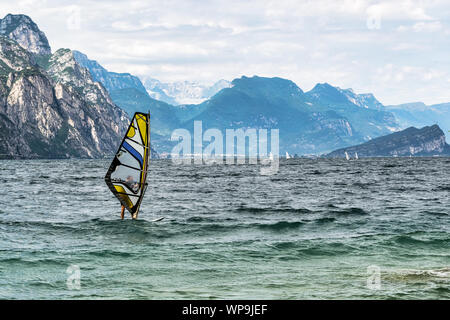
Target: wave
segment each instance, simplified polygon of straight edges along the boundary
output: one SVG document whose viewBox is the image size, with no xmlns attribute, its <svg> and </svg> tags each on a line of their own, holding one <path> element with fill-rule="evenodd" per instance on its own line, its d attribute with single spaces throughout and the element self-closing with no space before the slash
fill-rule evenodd
<svg viewBox="0 0 450 320">
<path fill-rule="evenodd" d="M 259 229 L 268 230 L 278 231 L 288 229 L 296 229 L 305 224 L 304 222 L 298 222 L 300 221 L 292 222 L 284 221 L 280 221 L 275 223 L 269 224 L 258 224 L 256 225 Z"/>
<path fill-rule="evenodd" d="M 352 207 L 350 208 L 344 208 L 340 210 L 331 210 L 327 212 L 329 213 L 339 215 L 368 215 L 369 213 L 363 209 L 358 207 Z"/>
<path fill-rule="evenodd" d="M 356 182 L 352 184 L 354 185 L 352 186 L 358 187 L 362 189 L 368 189 L 370 185 L 371 184 L 365 183 Z"/>
<path fill-rule="evenodd" d="M 256 213 L 295 213 L 308 214 L 314 212 L 310 210 L 305 208 L 284 208 L 262 207 L 253 207 L 241 206 L 237 208 L 233 211 L 239 212 Z"/>
<path fill-rule="evenodd" d="M 432 239 L 421 239 L 415 238 L 409 235 L 400 235 L 392 238 L 391 241 L 392 242 L 403 245 L 410 245 L 431 246 L 435 246 L 441 248 L 447 245 L 450 241 L 450 239 L 447 238 L 443 239 L 438 238 Z"/>
<path fill-rule="evenodd" d="M 448 213 L 444 212 L 433 211 L 425 210 L 427 211 L 422 211 L 422 213 L 427 215 L 442 216 L 448 216 Z"/>
<path fill-rule="evenodd" d="M 439 186 L 436 188 L 432 190 L 434 191 L 450 191 L 450 185 L 444 185 L 443 186 Z"/>
<path fill-rule="evenodd" d="M 213 232 L 215 233 L 222 232 L 238 232 L 243 230 L 256 229 L 275 232 L 284 231 L 291 229 L 297 229 L 306 223 L 305 222 L 297 221 L 281 221 L 264 223 L 254 222 L 239 223 L 239 221 L 235 219 L 223 219 L 221 220 L 208 218 L 197 217 L 193 219 L 189 218 L 184 222 L 173 221 L 172 224 L 173 232 L 181 234 L 198 234 L 202 235 Z M 232 221 L 232 223 L 220 223 L 223 221 Z"/>
<path fill-rule="evenodd" d="M 334 222 L 337 219 L 330 217 L 325 217 L 321 218 L 314 220 L 315 223 L 321 224 Z"/>
<path fill-rule="evenodd" d="M 98 257 L 130 257 L 134 255 L 134 254 L 129 252 L 119 251 L 105 249 L 103 250 L 87 252 L 88 255 L 90 255 Z"/>
<path fill-rule="evenodd" d="M 281 252 L 286 251 L 290 254 L 282 260 L 290 259 L 298 259 L 298 256 L 336 256 L 346 254 L 351 252 L 355 252 L 356 248 L 339 242 L 324 243 L 316 244 L 309 241 L 305 241 L 301 242 L 297 241 L 288 241 L 284 242 L 280 242 L 269 245 Z"/>
<path fill-rule="evenodd" d="M 194 216 L 186 219 L 186 222 L 201 223 L 213 223 L 221 221 L 239 221 L 236 219 L 230 218 L 226 218 L 208 217 Z"/>
<path fill-rule="evenodd" d="M 53 289 L 60 287 L 60 284 L 56 283 L 52 283 L 48 281 L 40 280 L 29 281 L 28 285 L 32 287 L 45 287 Z"/>
<path fill-rule="evenodd" d="M 173 235 L 175 232 L 165 225 L 159 223 L 157 228 L 155 223 L 141 219 L 137 220 L 106 220 L 95 218 L 93 219 L 75 222 L 69 222 L 65 223 L 61 222 L 31 221 L 0 221 L 0 224 L 11 226 L 15 228 L 21 229 L 31 230 L 35 233 L 45 233 L 49 235 L 64 236 L 71 234 L 76 237 L 89 237 L 99 235 L 111 237 L 121 237 L 125 236 L 129 238 L 138 239 L 166 238 Z M 23 232 L 22 230 L 18 232 Z"/>
<path fill-rule="evenodd" d="M 74 177 L 68 177 L 68 180 L 82 181 L 86 181 L 93 180 L 93 181 L 98 180 L 103 180 L 103 177 L 89 176 L 76 176 Z"/>
<path fill-rule="evenodd" d="M 388 279 L 405 280 L 419 281 L 422 280 L 426 281 L 433 280 L 443 280 L 448 281 L 450 278 L 450 267 L 442 267 L 444 268 L 430 269 L 424 269 L 420 270 L 412 269 L 404 269 L 398 270 L 388 273 Z M 446 289 L 449 290 L 449 288 Z"/>
<path fill-rule="evenodd" d="M 13 257 L 11 258 L 1 259 L 0 262 L 6 266 L 6 265 L 11 264 L 21 264 L 28 265 L 32 267 L 40 266 L 45 265 L 50 265 L 67 266 L 67 261 L 62 260 L 58 259 L 43 258 L 37 259 L 29 259 L 22 257 Z"/>
</svg>

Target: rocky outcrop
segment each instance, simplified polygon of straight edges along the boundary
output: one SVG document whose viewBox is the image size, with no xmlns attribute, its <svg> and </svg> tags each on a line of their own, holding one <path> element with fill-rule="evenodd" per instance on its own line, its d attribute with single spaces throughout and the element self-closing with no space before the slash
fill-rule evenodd
<svg viewBox="0 0 450 320">
<path fill-rule="evenodd" d="M 438 124 L 442 129 L 446 135 L 446 139 L 450 142 L 450 103 L 445 103 L 430 105 L 426 105 L 422 102 L 416 102 L 412 103 L 409 103 L 398 105 L 385 106 L 387 110 L 393 113 L 397 121 L 400 125 L 402 129 L 412 126 L 417 127 L 421 127 L 433 124 Z"/>
<path fill-rule="evenodd" d="M 146 95 L 146 90 L 141 82 L 137 77 L 132 75 L 128 73 L 122 73 L 110 72 L 100 65 L 97 61 L 88 59 L 86 55 L 78 51 L 73 51 L 74 58 L 80 65 L 89 70 L 90 73 L 94 81 L 100 82 L 110 93 L 117 90 L 132 88 L 137 89 Z"/>
<path fill-rule="evenodd" d="M 92 158 L 110 156 L 116 151 L 129 123 L 129 116 L 113 103 L 106 89 L 99 83 L 93 80 L 88 70 L 80 66 L 76 61 L 71 50 L 65 49 L 57 50 L 53 55 L 45 54 L 36 55 L 34 51 L 26 51 L 22 45 L 9 38 L 0 37 L 0 158 L 67 158 L 71 157 Z"/>
<path fill-rule="evenodd" d="M 413 127 L 388 135 L 376 138 L 360 145 L 344 148 L 332 152 L 325 157 L 337 158 L 341 158 L 345 157 L 345 152 L 352 156 L 357 153 L 359 157 L 388 157 L 423 156 L 435 156 L 439 155 L 443 156 L 450 155 L 450 147 L 446 142 L 444 132 L 436 125 L 423 127 L 421 130 Z"/>
<path fill-rule="evenodd" d="M 20 14 L 17 15 L 9 14 L 2 19 L 0 19 L 0 34 L 6 36 L 15 41 L 28 51 L 35 54 L 51 54 L 51 49 L 46 36 L 28 16 Z"/>
</svg>

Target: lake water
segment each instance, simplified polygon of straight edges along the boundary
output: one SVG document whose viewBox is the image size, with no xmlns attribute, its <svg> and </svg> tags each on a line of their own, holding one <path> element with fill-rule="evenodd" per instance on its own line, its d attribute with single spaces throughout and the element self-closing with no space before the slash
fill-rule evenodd
<svg viewBox="0 0 450 320">
<path fill-rule="evenodd" d="M 150 163 L 149 185 L 138 220 L 120 220 L 120 206 L 103 181 L 110 160 L 86 160 L 0 161 L 0 299 L 97 299 L 108 298 L 131 299 L 366 299 L 450 299 L 450 158 L 381 158 L 350 161 L 334 159 L 309 160 L 301 159 L 281 160 L 279 174 L 262 177 L 256 165 L 175 165 L 169 160 L 155 160 Z M 157 217 L 166 217 L 162 222 L 150 222 Z M 80 276 L 79 288 L 76 281 L 77 270 Z"/>
</svg>

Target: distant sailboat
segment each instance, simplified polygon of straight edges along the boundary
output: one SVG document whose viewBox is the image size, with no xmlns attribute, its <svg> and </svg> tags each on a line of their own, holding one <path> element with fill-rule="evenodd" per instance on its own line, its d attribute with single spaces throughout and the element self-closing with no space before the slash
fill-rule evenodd
<svg viewBox="0 0 450 320">
<path fill-rule="evenodd" d="M 355 152 L 355 160 L 358 160 L 359 158 L 357 152 Z"/>
<path fill-rule="evenodd" d="M 350 160 L 350 158 L 347 152 L 345 150 L 345 154 L 346 160 Z"/>
<path fill-rule="evenodd" d="M 286 154 L 286 159 L 290 159 L 291 157 L 287 151 Z"/>
<path fill-rule="evenodd" d="M 274 159 L 272 152 L 270 152 L 269 155 L 269 159 L 272 160 Z"/>
</svg>

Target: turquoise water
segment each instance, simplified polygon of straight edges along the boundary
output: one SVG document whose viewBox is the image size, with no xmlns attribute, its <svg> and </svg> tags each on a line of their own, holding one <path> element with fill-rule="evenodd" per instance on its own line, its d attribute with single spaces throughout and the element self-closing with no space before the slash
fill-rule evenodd
<svg viewBox="0 0 450 320">
<path fill-rule="evenodd" d="M 279 174 L 271 176 L 261 176 L 256 165 L 215 165 L 177 166 L 169 160 L 155 160 L 150 165 L 149 187 L 138 221 L 120 220 L 120 206 L 102 181 L 110 161 L 89 160 L 49 161 L 0 161 L 0 180 L 3 187 L 0 191 L 0 299 L 100 299 L 107 298 L 130 299 L 367 299 L 450 299 L 450 158 L 396 158 L 391 159 L 364 159 L 357 161 L 295 159 L 281 162 Z M 80 269 L 80 288 L 67 284 L 69 266 Z M 369 266 L 380 271 L 379 286 L 367 286 Z M 150 220 L 165 216 L 163 221 L 154 223 Z"/>
</svg>

